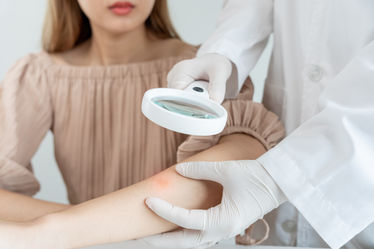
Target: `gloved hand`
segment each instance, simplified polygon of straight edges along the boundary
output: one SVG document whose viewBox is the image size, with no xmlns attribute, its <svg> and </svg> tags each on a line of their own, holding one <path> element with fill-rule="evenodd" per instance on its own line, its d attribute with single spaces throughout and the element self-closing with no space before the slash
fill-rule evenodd
<svg viewBox="0 0 374 249">
<path fill-rule="evenodd" d="M 224 99 L 226 90 L 226 83 L 230 76 L 232 71 L 232 65 L 229 59 L 222 55 L 216 54 L 210 53 L 212 54 L 206 54 L 200 57 L 197 57 L 193 59 L 187 60 L 182 61 L 176 64 L 169 73 L 167 79 L 168 83 L 168 87 L 173 88 L 179 89 L 183 90 L 184 89 L 193 82 L 199 80 L 205 80 L 209 82 L 208 89 L 209 95 L 211 99 L 221 104 Z"/>
<path fill-rule="evenodd" d="M 159 216 L 183 228 L 182 230 L 149 237 L 143 240 L 147 243 L 162 248 L 206 248 L 211 246 L 221 240 L 230 238 L 241 233 L 253 223 L 278 206 L 286 200 L 285 196 L 271 177 L 259 162 L 255 161 L 228 161 L 226 162 L 194 162 L 181 164 L 176 167 L 178 173 L 189 178 L 214 181 L 220 183 L 223 187 L 223 194 L 221 204 L 208 210 L 187 210 L 173 205 L 163 200 L 151 197 L 146 200 L 147 205 Z"/>
</svg>

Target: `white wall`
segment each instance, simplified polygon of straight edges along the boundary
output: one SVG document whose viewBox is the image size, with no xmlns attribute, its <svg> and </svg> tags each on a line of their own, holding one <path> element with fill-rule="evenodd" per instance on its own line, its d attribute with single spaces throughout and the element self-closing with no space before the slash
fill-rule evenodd
<svg viewBox="0 0 374 249">
<path fill-rule="evenodd" d="M 45 0 L 34 0 L 30 1 L 24 0 L 0 0 L 0 79 L 2 79 L 5 73 L 15 60 L 30 52 L 36 51 L 40 50 L 40 46 L 41 28 L 43 21 L 45 10 Z"/>
<path fill-rule="evenodd" d="M 9 68 L 17 59 L 28 53 L 40 50 L 40 44 L 41 30 L 46 4 L 46 0 L 0 0 L 0 80 L 2 79 Z M 193 44 L 199 44 L 207 38 L 214 28 L 216 19 L 222 6 L 223 0 L 169 0 L 173 22 L 184 40 Z M 38 198 L 65 203 L 67 202 L 65 188 L 54 159 L 53 152 L 53 136 L 49 133 L 41 145 L 37 153 L 32 160 L 34 165 L 35 173 L 42 186 L 42 190 L 37 196 Z M 263 83 L 267 68 L 267 64 L 270 53 L 270 46 L 265 52 L 259 64 L 251 75 L 256 85 L 256 93 L 255 98 L 258 102 L 261 98 Z"/>
</svg>

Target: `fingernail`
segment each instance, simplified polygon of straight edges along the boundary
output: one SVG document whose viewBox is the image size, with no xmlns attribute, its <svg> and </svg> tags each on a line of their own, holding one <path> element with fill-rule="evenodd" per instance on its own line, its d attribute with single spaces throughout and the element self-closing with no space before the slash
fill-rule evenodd
<svg viewBox="0 0 374 249">
<path fill-rule="evenodd" d="M 150 197 L 146 199 L 145 202 L 147 206 L 151 209 L 152 209 L 152 205 L 151 207 L 152 204 L 151 199 Z"/>
<path fill-rule="evenodd" d="M 189 86 L 187 85 L 189 84 L 183 81 L 177 81 L 175 82 L 174 83 L 174 87 L 177 88 L 183 89 L 187 87 L 185 86 Z"/>
<path fill-rule="evenodd" d="M 176 170 L 179 174 L 183 175 L 183 167 L 186 165 L 182 163 L 183 164 L 177 164 L 176 169 Z"/>
</svg>

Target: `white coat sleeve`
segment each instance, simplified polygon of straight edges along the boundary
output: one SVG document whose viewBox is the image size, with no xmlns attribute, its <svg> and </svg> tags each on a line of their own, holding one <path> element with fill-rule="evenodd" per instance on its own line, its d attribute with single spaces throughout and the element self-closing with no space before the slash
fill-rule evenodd
<svg viewBox="0 0 374 249">
<path fill-rule="evenodd" d="M 289 200 L 304 216 L 325 241 L 333 248 L 339 248 L 374 221 L 374 41 L 372 41 L 330 82 L 323 92 L 319 100 L 319 113 L 302 125 L 285 139 L 277 146 L 262 156 L 259 160 L 276 181 Z"/>
<path fill-rule="evenodd" d="M 198 52 L 197 57 L 207 53 L 217 53 L 223 55 L 232 61 L 236 67 L 237 74 L 233 78 L 227 85 L 226 98 L 235 98 L 239 92 L 245 80 L 249 75 L 250 72 L 256 64 L 267 43 L 267 39 L 273 30 L 272 26 L 273 20 L 272 14 L 273 10 L 273 0 L 225 0 L 223 9 L 218 21 L 217 27 L 215 31 L 201 47 Z"/>
</svg>

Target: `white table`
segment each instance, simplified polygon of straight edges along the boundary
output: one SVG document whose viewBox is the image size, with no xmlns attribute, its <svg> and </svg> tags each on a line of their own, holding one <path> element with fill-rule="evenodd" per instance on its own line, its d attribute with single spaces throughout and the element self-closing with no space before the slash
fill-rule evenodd
<svg viewBox="0 0 374 249">
<path fill-rule="evenodd" d="M 157 249 L 147 245 L 142 242 L 138 241 L 128 241 L 128 242 L 106 245 L 98 246 L 86 248 L 87 249 Z M 305 248 L 287 247 L 283 247 L 263 246 L 256 246 L 252 247 L 233 245 L 228 244 L 224 243 L 226 244 L 220 244 L 213 247 L 211 248 L 214 249 L 244 249 L 248 248 L 255 249 L 313 249 L 311 248 Z M 319 249 L 317 248 L 312 248 L 315 249 Z"/>
</svg>

